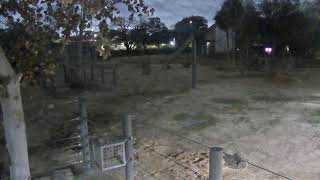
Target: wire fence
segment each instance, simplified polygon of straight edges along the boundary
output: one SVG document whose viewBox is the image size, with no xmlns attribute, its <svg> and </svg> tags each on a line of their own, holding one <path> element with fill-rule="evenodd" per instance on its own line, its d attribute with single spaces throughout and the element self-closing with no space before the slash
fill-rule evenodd
<svg viewBox="0 0 320 180">
<path fill-rule="evenodd" d="M 184 162 L 173 157 L 166 153 L 159 151 L 154 147 L 156 145 L 151 145 L 140 150 L 136 153 L 148 153 L 152 155 L 156 156 L 170 163 L 166 167 L 159 171 L 155 172 L 148 170 L 148 164 L 144 164 L 138 160 L 135 161 L 135 167 L 141 172 L 145 175 L 157 180 L 162 179 L 161 176 L 156 176 L 161 172 L 163 172 L 176 166 L 181 167 L 184 171 L 188 171 L 197 177 L 197 179 L 204 180 L 211 180 L 207 173 L 204 173 Z M 72 154 L 70 154 L 64 159 L 65 165 L 52 168 L 53 170 L 68 167 L 79 164 L 83 164 L 83 155 L 81 149 L 83 148 L 81 140 L 81 134 L 79 134 L 65 138 L 55 139 L 50 142 L 54 144 L 57 143 L 62 144 L 58 149 L 63 152 L 68 150 L 72 150 Z M 141 129 L 150 129 L 159 130 L 164 133 L 170 135 L 170 137 L 175 137 L 181 140 L 183 140 L 202 147 L 207 150 L 213 148 L 213 146 L 191 138 L 187 137 L 183 133 L 179 133 L 179 130 L 171 130 L 167 128 L 150 123 L 144 122 L 146 123 L 136 123 L 138 132 Z M 224 156 L 231 157 L 233 162 L 237 164 L 244 163 L 248 166 L 254 167 L 281 178 L 289 180 L 294 180 L 287 176 L 277 172 L 265 167 L 263 167 L 235 154 L 229 154 L 225 151 L 223 151 Z M 79 124 L 81 117 L 80 116 L 69 119 L 65 122 L 69 123 L 74 123 Z M 96 131 L 100 128 L 92 121 L 88 119 L 89 128 Z M 113 172 L 121 179 L 125 179 L 124 175 L 116 171 Z M 4 177 L 0 179 L 1 180 L 6 180 L 10 178 Z M 70 103 L 77 102 L 75 101 L 70 101 Z M 91 135 L 87 136 L 90 137 Z"/>
<path fill-rule="evenodd" d="M 199 145 L 209 150 L 210 149 L 214 147 L 212 146 L 204 143 L 197 140 L 191 139 L 182 134 L 175 130 L 170 130 L 166 128 L 149 123 L 140 123 L 141 128 L 152 128 L 167 133 L 180 139 L 183 140 L 190 142 L 194 144 Z M 281 178 L 289 180 L 293 180 L 294 179 L 282 174 L 269 169 L 270 168 L 263 167 L 243 158 L 236 154 L 232 155 L 233 154 L 228 154 L 224 149 L 223 154 L 226 156 L 233 158 L 232 161 L 238 165 L 241 163 L 246 163 L 245 168 L 249 165 Z M 171 158 L 166 154 L 164 154 L 155 150 L 148 146 L 145 150 L 153 153 L 165 159 L 174 163 L 174 164 L 192 172 L 197 175 L 198 175 L 199 178 L 208 179 L 210 178 L 208 177 L 186 165 L 183 164 L 183 162 L 180 162 L 172 158 Z"/>
<path fill-rule="evenodd" d="M 82 150 L 83 146 L 81 140 L 80 125 L 81 127 L 80 116 L 74 114 L 72 110 L 69 112 L 73 115 L 64 115 L 67 117 L 63 119 L 59 116 L 54 116 L 57 118 L 55 122 L 51 122 L 46 126 L 42 128 L 45 132 L 47 126 L 58 131 L 51 134 L 51 131 L 47 137 L 41 137 L 35 141 L 36 143 L 32 145 L 37 147 L 35 152 L 31 151 L 29 153 L 30 157 L 34 156 L 40 151 L 46 158 L 37 158 L 36 162 L 31 159 L 30 164 L 32 168 L 37 170 L 31 172 L 32 176 L 31 178 L 34 179 L 50 176 L 56 171 L 64 169 L 68 169 L 77 166 L 82 166 L 83 162 L 83 155 Z M 74 106 L 76 112 L 80 114 L 78 108 L 79 100 L 75 99 L 71 99 L 67 100 L 55 102 L 46 101 L 45 106 L 50 107 L 50 112 L 44 113 L 43 119 L 50 119 L 50 113 L 56 113 L 53 109 L 66 108 L 70 109 Z M 5 172 L 0 172 L 0 180 L 5 180 L 10 179 L 9 174 L 5 173 L 10 171 L 6 168 Z M 63 132 L 67 129 L 68 133 Z M 48 168 L 43 168 L 39 166 L 47 167 Z"/>
</svg>

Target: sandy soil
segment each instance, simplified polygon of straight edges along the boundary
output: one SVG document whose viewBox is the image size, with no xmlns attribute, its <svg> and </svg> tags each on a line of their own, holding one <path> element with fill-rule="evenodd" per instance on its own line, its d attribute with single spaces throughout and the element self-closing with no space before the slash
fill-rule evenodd
<svg viewBox="0 0 320 180">
<path fill-rule="evenodd" d="M 239 153 L 248 161 L 289 177 L 293 179 L 314 180 L 320 179 L 319 163 L 320 157 L 320 88 L 317 70 L 298 70 L 293 79 L 280 78 L 276 80 L 268 80 L 258 73 L 253 73 L 246 77 L 240 77 L 238 73 L 230 71 L 218 71 L 213 65 L 199 66 L 199 87 L 191 90 L 191 71 L 180 65 L 175 65 L 169 70 L 162 70 L 159 65 L 152 65 L 152 76 L 143 76 L 139 65 L 122 65 L 119 72 L 120 76 L 118 88 L 111 90 L 109 85 L 91 88 L 86 94 L 89 106 L 89 118 L 94 124 L 91 129 L 92 134 L 107 136 L 109 139 L 120 134 L 121 115 L 128 113 L 135 115 L 134 126 L 134 134 L 135 138 L 137 179 L 145 180 L 154 179 L 168 180 L 197 179 L 206 179 L 208 175 L 208 148 L 186 139 L 191 139 L 207 146 L 216 146 L 223 147 L 225 151 L 231 154 Z M 240 169 L 234 169 L 224 165 L 224 180 L 276 180 L 281 178 L 249 165 Z M 60 102 L 77 97 L 73 92 L 71 97 L 65 94 L 60 100 L 49 98 L 41 102 L 43 107 L 49 107 L 41 117 L 48 117 L 50 112 L 54 112 L 55 118 L 70 119 L 74 114 L 73 110 L 49 106 L 53 102 Z M 123 174 L 123 169 L 115 172 L 97 173 L 88 179 L 103 179 L 108 175 L 108 179 L 120 179 Z M 37 128 L 29 123 L 28 130 L 30 145 L 43 131 L 33 132 Z M 31 161 L 35 170 L 46 157 L 41 159 L 36 153 L 31 154 Z M 40 104 L 33 99 L 35 106 Z M 25 110 L 31 112 L 34 107 Z M 31 115 L 27 121 L 32 121 Z M 28 103 L 27 97 L 24 103 Z"/>
</svg>

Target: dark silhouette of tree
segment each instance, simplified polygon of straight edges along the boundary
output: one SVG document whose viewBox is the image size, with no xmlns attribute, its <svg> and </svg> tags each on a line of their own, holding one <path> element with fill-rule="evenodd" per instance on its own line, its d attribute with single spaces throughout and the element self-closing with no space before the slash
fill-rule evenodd
<svg viewBox="0 0 320 180">
<path fill-rule="evenodd" d="M 217 24 L 219 28 L 220 28 L 226 32 L 227 40 L 227 46 L 229 50 L 230 48 L 230 43 L 229 45 L 230 39 L 230 32 L 237 32 L 243 22 L 244 18 L 244 8 L 242 5 L 240 0 L 226 0 L 222 6 L 222 7 L 217 13 L 215 17 L 216 24 Z"/>
<path fill-rule="evenodd" d="M 237 46 L 242 48 L 240 50 L 249 48 L 249 46 L 257 40 L 259 31 L 259 26 L 260 14 L 257 10 L 254 3 L 252 2 L 250 2 L 245 5 L 244 10 L 243 20 L 241 24 L 239 26 L 237 34 Z"/>
<path fill-rule="evenodd" d="M 136 22 L 132 19 L 127 19 L 122 17 L 117 20 L 116 19 L 115 25 L 118 27 L 117 30 L 113 30 L 112 33 L 111 31 L 112 37 L 117 37 L 116 40 L 120 42 L 123 42 L 126 48 L 127 54 L 131 54 L 130 53 L 136 46 L 134 40 L 133 40 L 131 31 L 132 29 L 136 24 Z"/>
<path fill-rule="evenodd" d="M 296 1 L 270 1 L 264 0 L 260 5 L 261 10 L 264 23 L 264 25 L 260 32 L 265 42 L 273 46 L 274 51 L 274 55 L 282 57 L 286 52 L 286 48 L 290 46 L 291 53 L 298 55 L 305 55 L 312 47 L 312 40 L 315 33 L 316 28 L 319 21 L 314 15 L 308 15 L 306 11 L 302 11 L 301 8 L 300 3 Z"/>
<path fill-rule="evenodd" d="M 164 34 L 169 33 L 168 29 L 162 21 L 161 23 L 161 19 L 157 17 L 151 17 L 153 18 L 149 18 L 146 20 L 141 20 L 141 21 L 131 32 L 132 37 L 135 43 L 140 45 L 143 47 L 144 53 L 148 44 L 157 44 L 164 43 L 168 41 Z"/>
<path fill-rule="evenodd" d="M 188 38 L 189 38 L 191 34 L 200 34 L 200 32 L 205 32 L 208 27 L 208 22 L 204 17 L 198 16 L 192 16 L 184 18 L 182 20 L 177 23 L 176 23 L 175 27 L 176 41 L 178 45 L 179 46 L 183 45 Z"/>
</svg>

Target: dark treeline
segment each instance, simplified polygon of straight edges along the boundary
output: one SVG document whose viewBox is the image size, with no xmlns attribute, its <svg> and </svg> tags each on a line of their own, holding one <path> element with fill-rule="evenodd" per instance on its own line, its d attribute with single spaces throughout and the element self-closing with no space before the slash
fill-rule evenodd
<svg viewBox="0 0 320 180">
<path fill-rule="evenodd" d="M 236 39 L 237 47 L 243 50 L 249 48 L 254 44 L 261 44 L 273 48 L 273 55 L 279 57 L 285 56 L 289 51 L 291 55 L 297 56 L 310 57 L 315 55 L 320 45 L 320 37 L 319 2 L 301 2 L 298 0 L 286 0 L 274 1 L 264 0 L 258 4 L 249 1 L 245 4 L 238 0 L 226 0 L 221 9 L 217 14 L 215 18 L 217 25 L 227 33 L 234 32 L 236 35 Z"/>
</svg>

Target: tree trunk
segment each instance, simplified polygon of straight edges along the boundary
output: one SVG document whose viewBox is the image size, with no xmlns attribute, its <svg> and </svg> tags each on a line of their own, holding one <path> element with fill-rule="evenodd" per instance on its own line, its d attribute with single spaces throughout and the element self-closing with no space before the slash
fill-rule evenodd
<svg viewBox="0 0 320 180">
<path fill-rule="evenodd" d="M 3 51 L 0 46 L 0 97 L 2 110 L 3 114 L 5 134 L 7 150 L 8 150 L 10 158 L 10 172 L 11 180 L 27 180 L 31 179 L 30 174 L 28 155 L 28 150 L 27 143 L 25 122 L 21 96 L 20 91 L 20 82 L 21 76 L 17 75 L 13 70 L 6 58 Z"/>
<path fill-rule="evenodd" d="M 229 38 L 230 40 L 229 33 L 229 28 L 226 32 L 227 46 L 227 52 L 229 52 L 230 47 L 230 43 Z"/>
<path fill-rule="evenodd" d="M 125 42 L 126 51 L 128 56 L 130 55 L 131 49 L 130 44 L 127 42 Z"/>
<path fill-rule="evenodd" d="M 147 48 L 145 43 L 143 43 L 143 54 L 145 55 L 146 54 L 146 50 Z"/>
<path fill-rule="evenodd" d="M 228 28 L 226 32 L 227 46 L 227 58 L 229 62 L 230 63 L 231 63 L 230 52 L 230 35 L 229 30 Z"/>
</svg>

